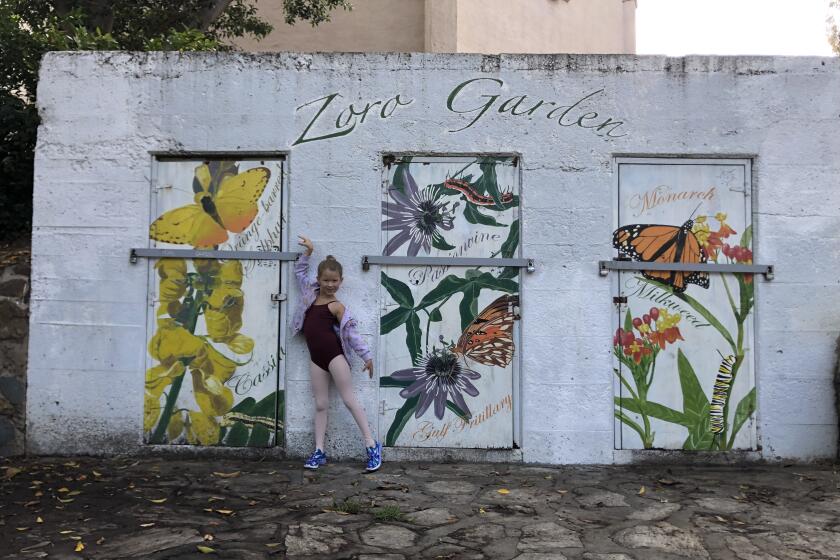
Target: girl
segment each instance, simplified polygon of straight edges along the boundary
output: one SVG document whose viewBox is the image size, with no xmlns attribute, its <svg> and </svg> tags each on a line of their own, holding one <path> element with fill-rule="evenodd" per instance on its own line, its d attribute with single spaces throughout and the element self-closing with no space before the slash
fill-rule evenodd
<svg viewBox="0 0 840 560">
<path fill-rule="evenodd" d="M 302 300 L 295 313 L 292 326 L 294 334 L 303 331 L 310 354 L 310 377 L 316 405 L 315 420 L 315 450 L 303 465 L 307 468 L 316 469 L 328 461 L 323 450 L 326 430 L 330 375 L 334 381 L 344 402 L 361 430 L 365 443 L 368 458 L 366 470 L 370 472 L 378 470 L 381 465 L 381 444 L 372 438 L 364 410 L 356 398 L 353 390 L 347 349 L 352 348 L 365 363 L 364 369 L 373 377 L 373 364 L 370 351 L 356 329 L 356 322 L 344 305 L 336 299 L 335 295 L 343 280 L 341 264 L 329 254 L 318 266 L 317 279 L 309 277 L 309 259 L 314 249 L 312 241 L 302 235 L 299 242 L 306 250 L 295 263 L 295 272 L 302 294 Z"/>
</svg>

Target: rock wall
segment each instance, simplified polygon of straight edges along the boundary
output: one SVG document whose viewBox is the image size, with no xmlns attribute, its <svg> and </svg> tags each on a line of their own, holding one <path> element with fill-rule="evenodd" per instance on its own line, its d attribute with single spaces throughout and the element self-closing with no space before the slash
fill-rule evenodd
<svg viewBox="0 0 840 560">
<path fill-rule="evenodd" d="M 25 414 L 29 303 L 29 286 L 30 266 L 28 262 L 0 266 L 0 456 L 20 455 L 25 451 Z"/>
</svg>

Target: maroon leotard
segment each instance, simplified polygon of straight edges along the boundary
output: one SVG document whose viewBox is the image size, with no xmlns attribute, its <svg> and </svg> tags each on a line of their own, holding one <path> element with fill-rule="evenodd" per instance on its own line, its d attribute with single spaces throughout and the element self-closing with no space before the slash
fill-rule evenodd
<svg viewBox="0 0 840 560">
<path fill-rule="evenodd" d="M 312 304 L 306 312 L 302 328 L 310 354 L 312 362 L 324 370 L 329 371 L 329 364 L 335 357 L 343 354 L 340 340 L 334 329 L 337 319 L 330 310 L 328 305 L 336 300 L 319 305 Z"/>
</svg>

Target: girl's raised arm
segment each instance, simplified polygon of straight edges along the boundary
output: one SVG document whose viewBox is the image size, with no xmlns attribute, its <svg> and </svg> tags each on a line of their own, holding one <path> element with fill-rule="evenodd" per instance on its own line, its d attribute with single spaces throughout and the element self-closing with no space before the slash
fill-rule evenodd
<svg viewBox="0 0 840 560">
<path fill-rule="evenodd" d="M 299 245 L 302 245 L 306 250 L 295 263 L 294 269 L 295 275 L 302 290 L 313 285 L 315 281 L 309 277 L 309 258 L 314 250 L 314 246 L 311 240 L 304 236 L 299 236 Z"/>
</svg>

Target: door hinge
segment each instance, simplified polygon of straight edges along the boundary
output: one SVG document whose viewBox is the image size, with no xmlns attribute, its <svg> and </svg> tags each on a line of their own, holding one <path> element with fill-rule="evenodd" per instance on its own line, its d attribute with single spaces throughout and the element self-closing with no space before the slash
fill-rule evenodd
<svg viewBox="0 0 840 560">
<path fill-rule="evenodd" d="M 379 413 L 380 415 L 384 415 L 385 413 L 385 400 L 381 400 L 379 404 Z"/>
<path fill-rule="evenodd" d="M 613 303 L 619 305 L 628 303 L 628 299 L 627 296 L 616 296 L 614 297 L 613 298 Z"/>
<path fill-rule="evenodd" d="M 285 301 L 286 301 L 287 297 L 287 295 L 282 293 L 272 293 L 271 296 L 271 301 L 274 303 Z"/>
</svg>

